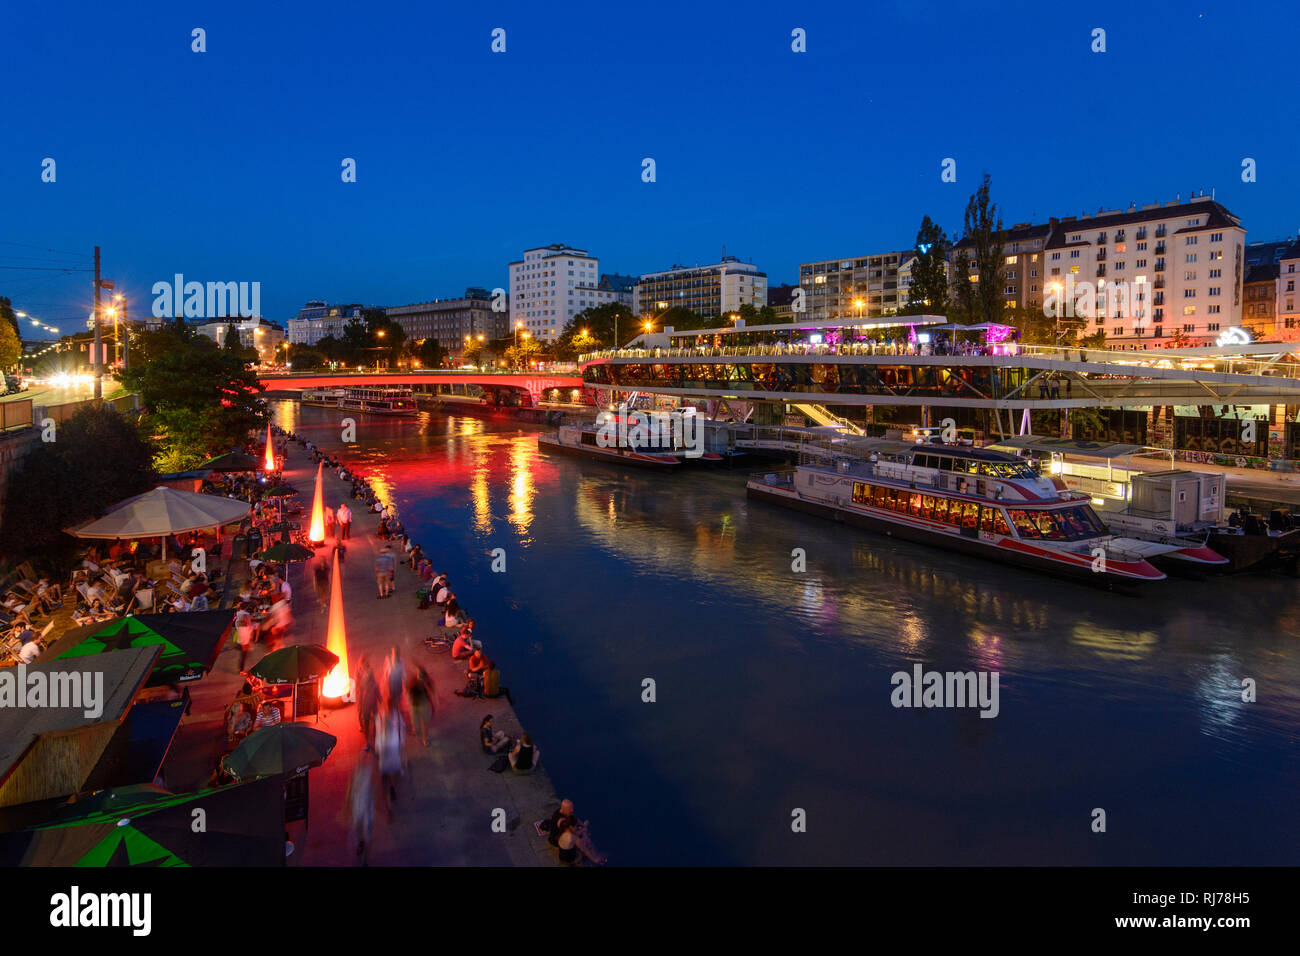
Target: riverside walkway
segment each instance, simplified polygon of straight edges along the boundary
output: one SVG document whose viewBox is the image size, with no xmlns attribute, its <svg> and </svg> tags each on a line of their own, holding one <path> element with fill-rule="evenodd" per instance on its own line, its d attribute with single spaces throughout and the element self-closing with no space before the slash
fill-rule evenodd
<svg viewBox="0 0 1300 956">
<path fill-rule="evenodd" d="M 399 785 L 394 815 L 388 819 L 377 796 L 374 833 L 369 852 L 369 865 L 556 865 L 556 853 L 536 832 L 532 822 L 549 817 L 560 801 L 545 770 L 547 750 L 563 743 L 537 739 L 543 763 L 531 776 L 488 771 L 495 757 L 481 753 L 477 730 L 484 715 L 492 713 L 495 728 L 514 738 L 526 730 L 505 698 L 485 701 L 457 697 L 453 692 L 465 685 L 465 663 L 428 651 L 422 640 L 432 633 L 438 610 L 418 610 L 416 574 L 399 561 L 394 597 L 378 600 L 373 564 L 384 543 L 374 533 L 379 519 L 350 497 L 351 486 L 326 467 L 323 480 L 325 504 L 336 507 L 345 500 L 355 515 L 341 573 L 350 669 L 354 675 L 363 654 L 378 668 L 393 645 L 399 647 L 409 666 L 423 665 L 437 686 L 427 749 L 413 735 L 407 738 L 408 771 Z M 357 859 L 345 807 L 348 778 L 364 745 L 355 705 L 322 709 L 317 727 L 337 737 L 339 742 L 323 766 L 311 770 L 309 824 L 295 823 L 287 827 L 296 848 L 287 865 L 322 866 L 356 865 Z M 214 671 L 193 687 L 194 708 L 172 750 L 176 757 L 165 769 L 167 782 L 172 789 L 194 789 L 213 763 L 185 755 L 218 753 L 224 736 L 222 713 L 240 686 L 237 648 L 224 649 Z M 294 626 L 290 643 L 326 643 L 327 614 L 318 608 L 308 563 L 290 565 Z M 284 467 L 284 478 L 300 491 L 304 522 L 308 521 L 316 468 L 308 451 L 290 440 Z M 455 555 L 439 551 L 437 540 L 419 542 L 454 585 L 460 569 Z M 493 832 L 493 816 L 504 809 L 506 832 Z M 490 656 L 494 634 L 477 634 Z M 265 653 L 265 645 L 255 644 L 248 666 Z M 502 684 L 509 687 L 512 674 L 502 674 Z"/>
</svg>

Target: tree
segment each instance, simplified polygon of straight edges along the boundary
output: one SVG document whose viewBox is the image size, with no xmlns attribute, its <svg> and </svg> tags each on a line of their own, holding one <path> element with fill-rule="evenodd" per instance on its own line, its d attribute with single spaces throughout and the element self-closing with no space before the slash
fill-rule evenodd
<svg viewBox="0 0 1300 956">
<path fill-rule="evenodd" d="M 471 338 L 466 343 L 462 351 L 464 364 L 477 365 L 481 364 L 481 360 L 484 352 L 484 342 L 476 338 Z"/>
<path fill-rule="evenodd" d="M 420 362 L 421 367 L 428 368 L 436 368 L 441 367 L 446 358 L 447 354 L 436 338 L 426 338 L 418 341 L 411 349 L 411 356 Z"/>
<path fill-rule="evenodd" d="M 326 363 L 325 357 L 321 353 L 303 345 L 298 344 L 290 347 L 289 354 L 289 362 L 294 369 L 313 369 L 323 367 Z"/>
<path fill-rule="evenodd" d="M 140 394 L 144 410 L 140 424 L 143 435 L 152 438 L 158 450 L 155 462 L 160 471 L 182 471 L 244 442 L 250 432 L 266 422 L 266 414 L 258 394 L 264 389 L 241 357 L 219 348 L 205 336 L 183 338 L 156 357 L 121 374 L 124 387 Z"/>
<path fill-rule="evenodd" d="M 7 481 L 0 531 L 0 551 L 14 557 L 38 556 L 58 560 L 66 557 L 77 543 L 62 530 L 100 515 L 117 501 L 147 491 L 157 481 L 151 463 L 155 450 L 138 432 L 133 422 L 109 406 L 87 406 L 58 426 L 53 442 L 37 442 Z"/>
<path fill-rule="evenodd" d="M 980 185 L 970 198 L 965 210 L 963 247 L 958 253 L 956 284 L 958 305 L 968 317 L 977 322 L 1001 323 L 1004 306 L 1005 265 L 1003 255 L 1002 223 L 997 207 L 990 199 L 991 178 L 986 172 Z M 973 266 L 977 280 L 972 283 L 970 271 Z"/>
<path fill-rule="evenodd" d="M 909 301 L 902 310 L 903 314 L 931 314 L 946 315 L 949 304 L 948 256 L 949 243 L 944 231 L 926 215 L 923 219 L 916 237 L 916 255 L 912 262 Z"/>
<path fill-rule="evenodd" d="M 13 327 L 7 321 L 0 321 L 0 369 L 6 369 L 18 363 L 22 355 L 22 345 L 20 337 Z"/>
<path fill-rule="evenodd" d="M 0 319 L 9 325 L 14 333 L 21 339 L 21 330 L 16 313 L 9 298 L 4 296 L 0 296 Z"/>
</svg>

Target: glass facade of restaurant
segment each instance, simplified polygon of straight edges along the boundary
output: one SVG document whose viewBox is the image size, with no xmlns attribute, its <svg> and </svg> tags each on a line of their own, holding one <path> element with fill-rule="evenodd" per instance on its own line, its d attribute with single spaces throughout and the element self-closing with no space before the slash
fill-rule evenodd
<svg viewBox="0 0 1300 956">
<path fill-rule="evenodd" d="M 1268 448 L 1269 423 L 1267 418 L 1255 419 L 1254 440 L 1249 442 L 1242 439 L 1249 431 L 1244 427 L 1244 421 L 1235 417 L 1219 417 L 1215 412 L 1220 406 L 1204 406 L 1199 409 L 1201 415 L 1193 416 L 1178 414 L 1174 416 L 1175 448 L 1183 450 L 1214 453 L 1233 456 L 1247 456 L 1268 457 Z"/>
<path fill-rule="evenodd" d="M 937 398 L 1001 398 L 1018 388 L 1034 374 L 1030 369 L 1013 367 L 910 365 L 757 362 L 753 363 L 682 363 L 590 364 L 582 371 L 585 383 L 630 388 L 682 388 L 860 395 L 886 395 Z"/>
</svg>

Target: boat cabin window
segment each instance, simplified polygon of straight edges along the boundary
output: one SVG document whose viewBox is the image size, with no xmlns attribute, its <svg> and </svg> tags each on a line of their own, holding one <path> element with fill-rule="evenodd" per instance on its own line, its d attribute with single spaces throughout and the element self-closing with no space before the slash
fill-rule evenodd
<svg viewBox="0 0 1300 956">
<path fill-rule="evenodd" d="M 953 469 L 954 459 L 945 456 L 940 458 L 940 469 L 944 471 L 952 471 Z"/>
<path fill-rule="evenodd" d="M 1005 517 L 1000 509 L 992 507 L 982 507 L 980 518 L 980 531 L 1010 536 L 1011 532 Z"/>
<path fill-rule="evenodd" d="M 1012 522 L 1021 538 L 1038 538 L 1050 540 L 1078 540 L 1097 537 L 1106 534 L 1104 525 L 1088 505 L 1081 505 L 1068 508 L 1045 510 L 1013 510 L 1009 512 Z"/>
<path fill-rule="evenodd" d="M 1029 466 L 1010 462 L 980 462 L 979 467 L 979 474 L 987 476 L 1002 478 L 1031 479 L 1037 477 Z"/>
</svg>

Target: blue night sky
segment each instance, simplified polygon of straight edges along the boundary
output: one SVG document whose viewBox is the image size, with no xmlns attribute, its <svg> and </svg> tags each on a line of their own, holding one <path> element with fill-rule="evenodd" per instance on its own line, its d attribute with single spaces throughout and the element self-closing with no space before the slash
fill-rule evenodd
<svg viewBox="0 0 1300 956">
<path fill-rule="evenodd" d="M 93 244 L 103 246 L 104 273 L 129 294 L 135 316 L 149 311 L 152 284 L 179 272 L 196 281 L 261 281 L 263 314 L 283 323 L 308 299 L 392 305 L 459 295 L 467 285 L 506 286 L 506 265 L 530 246 L 566 241 L 599 255 L 602 270 L 633 274 L 717 259 L 723 250 L 756 263 L 777 283 L 796 280 L 798 262 L 909 247 L 926 212 L 954 232 L 969 194 L 987 170 L 1006 224 L 1167 200 L 1205 188 L 1243 219 L 1251 241 L 1293 236 L 1300 225 L 1300 130 L 1293 107 L 1297 8 L 1293 2 L 1008 3 L 895 0 L 884 3 L 254 4 L 10 3 L 1 12 L 0 266 L 86 265 Z M 0 289 L 20 308 L 68 332 L 83 327 L 91 292 L 87 275 L 3 268 Z M 957 159 L 957 184 L 940 182 L 942 158 Z M 193 27 L 207 29 L 207 53 L 189 51 Z M 358 182 L 340 182 L 342 158 L 357 159 Z M 1107 53 L 1090 52 L 1092 28 L 1107 29 Z M 1242 158 L 1258 161 L 1258 182 L 1241 183 Z M 807 30 L 808 53 L 789 50 L 794 27 Z M 489 50 L 494 27 L 507 29 L 507 53 Z M 656 159 L 658 182 L 641 182 L 642 158 Z M 45 156 L 57 161 L 57 183 L 40 181 Z"/>
</svg>

